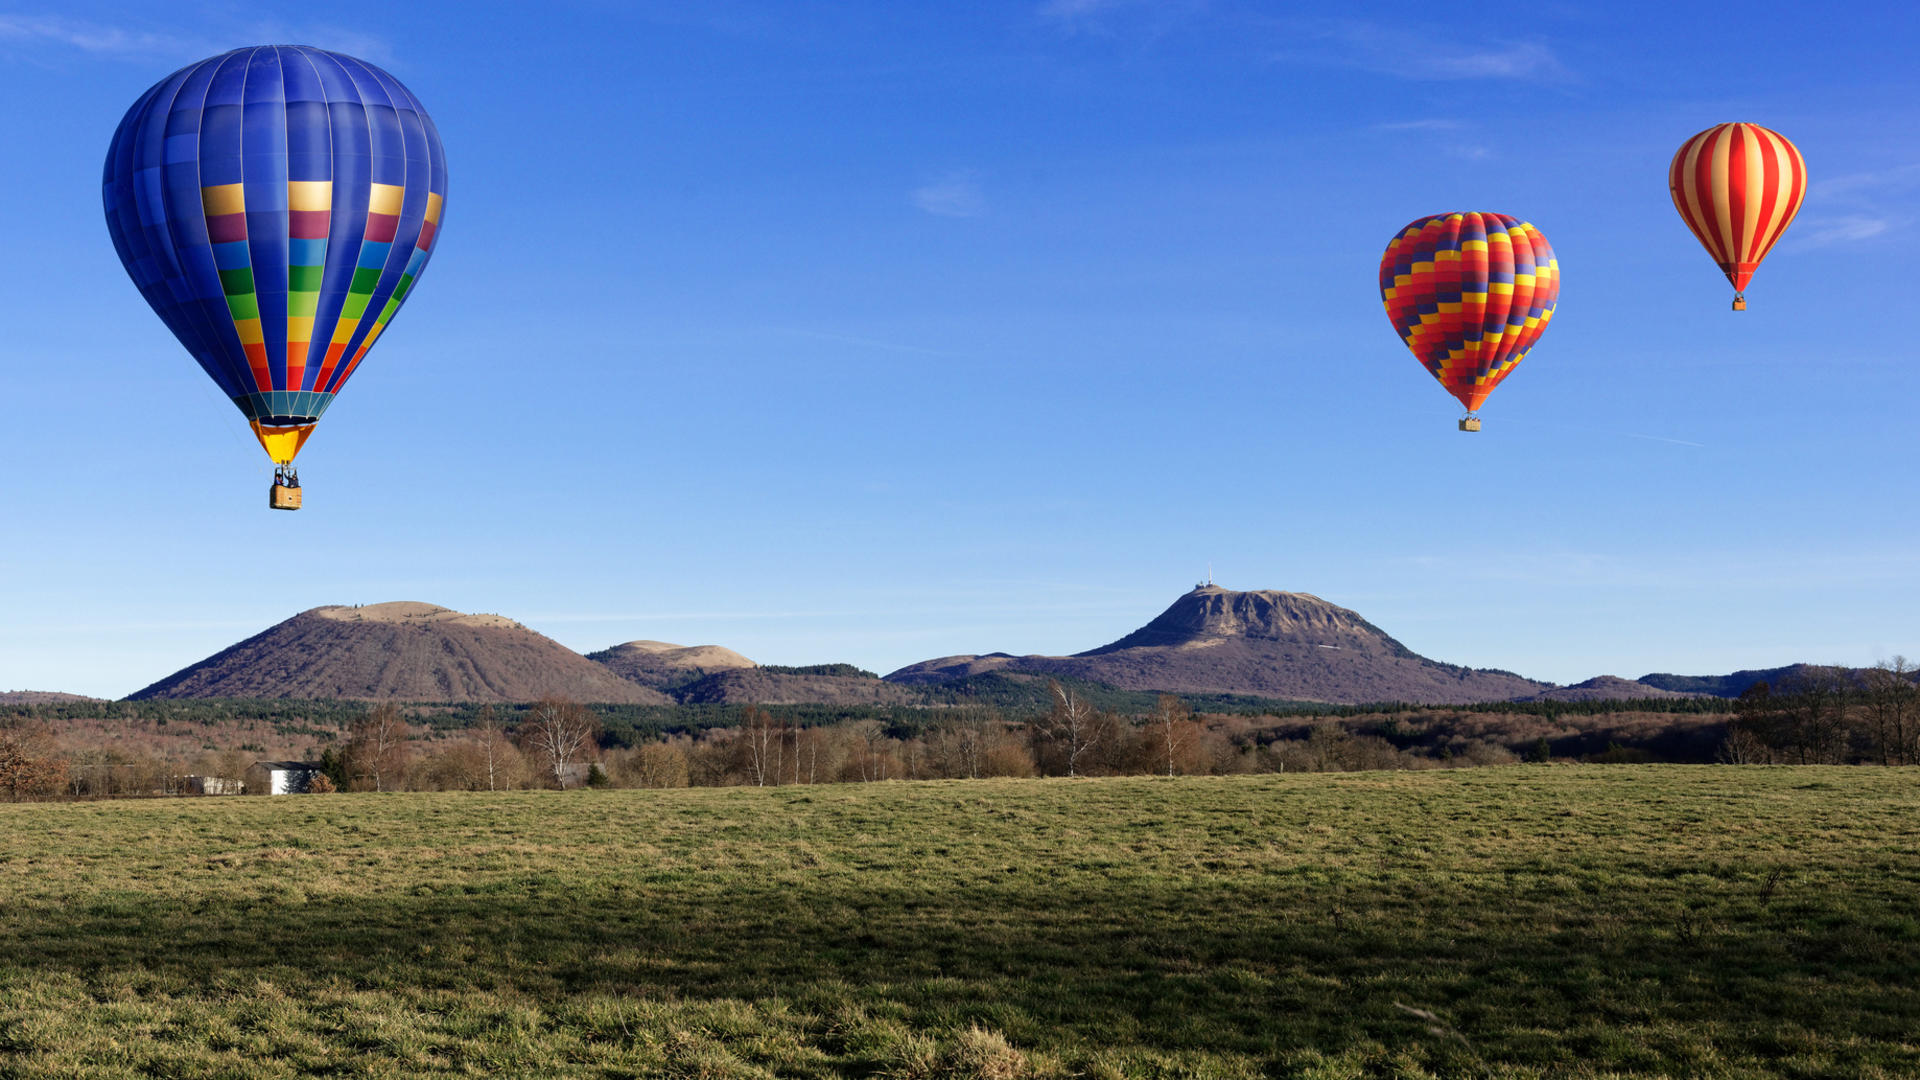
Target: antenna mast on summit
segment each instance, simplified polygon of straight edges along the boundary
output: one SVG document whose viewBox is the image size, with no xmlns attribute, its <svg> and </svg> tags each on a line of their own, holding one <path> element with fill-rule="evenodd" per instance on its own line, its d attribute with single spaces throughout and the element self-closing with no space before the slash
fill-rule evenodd
<svg viewBox="0 0 1920 1080">
<path fill-rule="evenodd" d="M 1214 584 L 1211 571 L 1211 562 L 1209 561 L 1207 565 L 1207 572 L 1206 583 L 1208 587 L 1213 587 Z"/>
</svg>

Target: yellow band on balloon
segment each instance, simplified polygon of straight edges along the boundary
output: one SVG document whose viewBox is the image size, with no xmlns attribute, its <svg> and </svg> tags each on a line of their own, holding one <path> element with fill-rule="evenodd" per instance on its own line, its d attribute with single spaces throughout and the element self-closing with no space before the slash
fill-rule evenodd
<svg viewBox="0 0 1920 1080">
<path fill-rule="evenodd" d="M 250 425 L 257 438 L 271 459 L 278 465 L 288 465 L 293 461 L 314 429 L 314 425 L 310 424 L 292 427 L 279 427 L 265 426 L 257 421 L 251 421 Z"/>
</svg>

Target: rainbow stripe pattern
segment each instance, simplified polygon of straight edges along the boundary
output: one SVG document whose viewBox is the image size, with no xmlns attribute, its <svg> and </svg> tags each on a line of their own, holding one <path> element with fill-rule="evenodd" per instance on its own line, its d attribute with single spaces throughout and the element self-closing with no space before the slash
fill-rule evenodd
<svg viewBox="0 0 1920 1080">
<path fill-rule="evenodd" d="M 1739 294 L 1744 292 L 1757 268 L 1797 214 L 1806 191 L 1807 176 L 1803 158 L 1793 143 L 1770 129 L 1751 123 L 1724 123 L 1698 133 L 1684 142 L 1670 163 L 1669 190 L 1679 214 Z"/>
<path fill-rule="evenodd" d="M 308 47 L 269 46 L 236 50 L 183 68 L 146 91 L 121 120 L 106 158 L 103 188 L 108 229 L 129 276 L 172 333 L 258 429 L 308 428 L 319 420 L 412 290 L 434 249 L 448 191 L 444 154 L 437 131 L 419 101 L 390 74 L 355 58 Z"/>
<path fill-rule="evenodd" d="M 1400 230 L 1383 255 L 1379 273 L 1380 293 L 1390 321 L 1416 359 L 1472 413 L 1523 359 L 1542 334 L 1556 309 L 1560 270 L 1551 248 L 1537 227 L 1499 213 L 1455 212 L 1419 218 Z"/>
</svg>

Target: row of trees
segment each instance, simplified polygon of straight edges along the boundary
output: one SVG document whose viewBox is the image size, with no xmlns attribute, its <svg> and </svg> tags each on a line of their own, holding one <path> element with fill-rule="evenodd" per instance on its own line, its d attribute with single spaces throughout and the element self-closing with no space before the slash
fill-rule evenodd
<svg viewBox="0 0 1920 1080">
<path fill-rule="evenodd" d="M 1495 715 L 1457 717 L 1448 712 L 1308 717 L 1195 716 L 1179 698 L 1163 695 L 1144 717 L 1103 709 L 1070 684 L 1053 683 L 1047 709 L 1014 720 L 985 705 L 929 710 L 929 722 L 907 726 L 869 715 L 824 724 L 796 711 L 748 707 L 737 723 L 622 745 L 623 731 L 605 732 L 595 709 L 553 698 L 501 716 L 486 708 L 457 731 L 389 704 L 350 714 L 342 729 L 317 729 L 314 750 L 326 775 L 318 790 L 487 790 L 594 785 L 649 787 L 806 784 L 907 779 L 1148 774 L 1175 775 L 1450 767 L 1544 760 L 1569 752 L 1594 760 L 1655 760 L 1660 732 L 1672 733 L 1673 716 L 1624 714 L 1596 732 L 1526 729 Z M 1706 760 L 1717 740 L 1720 760 L 1733 763 L 1841 763 L 1920 764 L 1920 691 L 1911 665 L 1900 658 L 1876 669 L 1807 668 L 1771 687 L 1759 684 L 1734 704 L 1725 724 L 1704 714 L 1690 719 L 1708 741 L 1672 760 Z M 189 775 L 240 778 L 262 749 L 206 750 L 184 758 L 136 750 L 62 746 L 43 721 L 0 717 L 0 799 L 183 794 Z"/>
<path fill-rule="evenodd" d="M 1722 760 L 1735 763 L 1867 763 L 1905 765 L 1920 763 L 1920 685 L 1916 685 L 1916 670 L 1904 656 L 1860 671 L 1839 666 L 1803 668 L 1780 680 L 1777 687 L 1758 682 L 1738 699 L 1722 750 Z"/>
<path fill-rule="evenodd" d="M 477 727 L 453 737 L 424 740 L 398 737 L 397 715 L 377 720 L 380 709 L 350 726 L 345 743 L 326 758 L 330 775 L 343 787 L 359 790 L 485 790 L 601 784 L 618 787 L 759 786 L 922 779 L 1050 776 L 1173 775 L 1432 767 L 1507 763 L 1518 760 L 1516 753 L 1492 743 L 1471 742 L 1460 754 L 1429 755 L 1325 721 L 1299 738 L 1274 738 L 1247 718 L 1214 718 L 1204 724 L 1176 696 L 1162 696 L 1146 717 L 1131 717 L 1097 708 L 1070 687 L 1054 684 L 1047 712 L 1012 721 L 993 708 L 964 706 L 940 710 L 938 719 L 916 732 L 905 732 L 870 716 L 835 724 L 801 725 L 791 716 L 749 706 L 738 725 L 624 746 L 600 747 L 593 710 L 561 701 L 541 702 L 513 732 L 505 732 L 485 713 Z"/>
</svg>

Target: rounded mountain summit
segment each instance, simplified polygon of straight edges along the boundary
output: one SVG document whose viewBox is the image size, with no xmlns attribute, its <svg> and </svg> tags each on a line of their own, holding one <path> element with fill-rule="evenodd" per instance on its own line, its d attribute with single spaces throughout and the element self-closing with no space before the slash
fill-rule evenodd
<svg viewBox="0 0 1920 1080">
<path fill-rule="evenodd" d="M 666 695 L 626 679 L 504 616 L 463 613 L 428 603 L 402 601 L 361 606 L 326 606 L 305 611 L 131 695 L 131 699 L 170 698 L 352 699 L 421 702 L 522 703 L 555 696 L 596 703 L 671 704 Z"/>
<path fill-rule="evenodd" d="M 885 676 L 889 681 L 924 684 L 944 682 L 992 671 L 1068 676 L 1133 690 L 1238 694 L 1296 700 L 1352 704 L 1389 701 L 1447 703 L 1504 700 L 1542 692 L 1552 686 L 1508 672 L 1446 664 L 1419 656 L 1353 611 L 1308 594 L 1269 590 L 1241 592 L 1204 584 L 1187 593 L 1145 626 L 1107 645 L 1066 657 L 996 654 L 945 657 L 908 666 Z"/>
</svg>

